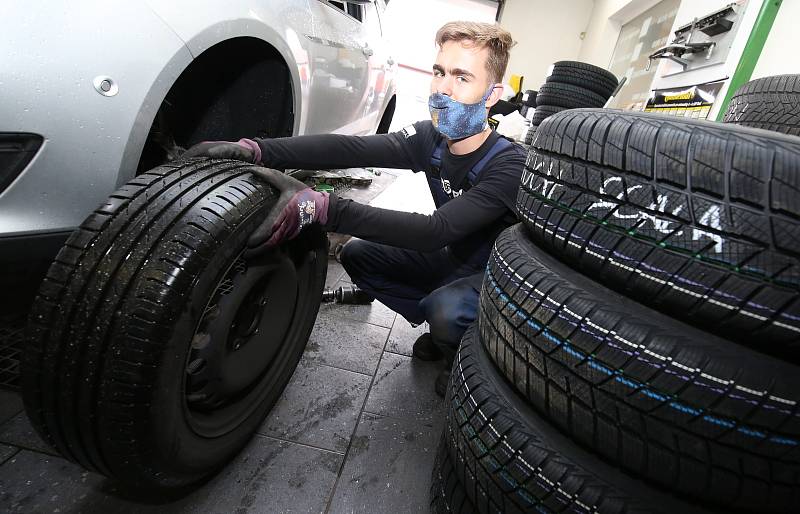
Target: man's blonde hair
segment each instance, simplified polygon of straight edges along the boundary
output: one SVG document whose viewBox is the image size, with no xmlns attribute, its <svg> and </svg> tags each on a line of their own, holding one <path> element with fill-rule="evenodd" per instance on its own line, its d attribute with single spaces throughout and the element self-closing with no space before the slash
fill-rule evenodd
<svg viewBox="0 0 800 514">
<path fill-rule="evenodd" d="M 502 82 L 509 60 L 510 49 L 515 44 L 510 33 L 496 24 L 465 21 L 454 21 L 446 24 L 439 29 L 436 35 L 436 44 L 440 47 L 446 42 L 450 41 L 463 42 L 468 42 L 479 47 L 487 47 L 489 51 L 489 57 L 486 64 L 486 68 L 492 81 L 496 83 Z"/>
</svg>

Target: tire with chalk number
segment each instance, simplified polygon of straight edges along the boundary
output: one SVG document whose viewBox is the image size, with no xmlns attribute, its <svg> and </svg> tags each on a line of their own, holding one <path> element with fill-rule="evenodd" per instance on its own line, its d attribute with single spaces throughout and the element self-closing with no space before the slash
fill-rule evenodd
<svg viewBox="0 0 800 514">
<path fill-rule="evenodd" d="M 517 202 L 518 213 L 535 242 L 586 274 L 654 308 L 767 353 L 800 363 L 800 140 L 793 137 L 735 125 L 678 119 L 643 113 L 581 109 L 557 113 L 540 125 L 524 170 Z"/>
</svg>

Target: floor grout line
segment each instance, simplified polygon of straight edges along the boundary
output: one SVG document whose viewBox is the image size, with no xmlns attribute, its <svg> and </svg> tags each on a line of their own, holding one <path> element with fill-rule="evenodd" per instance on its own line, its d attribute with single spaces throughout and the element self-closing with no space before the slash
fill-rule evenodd
<svg viewBox="0 0 800 514">
<path fill-rule="evenodd" d="M 387 334 L 377 365 L 368 389 L 361 407 L 360 407 L 358 416 L 352 432 L 341 464 L 335 481 L 326 505 L 324 513 L 328 514 L 330 510 L 341 477 L 354 439 L 364 413 L 364 410 L 379 370 L 388 341 L 397 318 L 396 313 L 392 325 Z"/>
<path fill-rule="evenodd" d="M 270 439 L 293 444 L 317 450 L 335 454 L 340 455 L 344 457 L 346 455 L 342 452 L 338 451 L 320 447 L 306 443 L 299 442 L 276 436 L 262 433 L 257 431 L 255 435 L 263 438 Z"/>
<path fill-rule="evenodd" d="M 365 372 L 356 371 L 325 363 L 321 362 L 315 362 L 317 363 L 312 363 L 320 366 L 324 366 L 339 370 L 344 371 L 351 373 L 369 377 L 374 376 L 374 373 L 370 374 Z"/>
<path fill-rule="evenodd" d="M 13 452 L 4 459 L 0 460 L 0 467 L 9 462 L 17 455 L 22 451 L 22 449 L 18 447 L 14 446 L 10 446 L 15 450 Z"/>
</svg>

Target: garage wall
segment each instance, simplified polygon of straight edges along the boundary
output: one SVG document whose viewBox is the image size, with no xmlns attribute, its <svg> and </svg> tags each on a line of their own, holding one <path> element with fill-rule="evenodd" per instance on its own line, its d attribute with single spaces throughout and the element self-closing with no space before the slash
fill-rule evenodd
<svg viewBox="0 0 800 514">
<path fill-rule="evenodd" d="M 681 70 L 681 66 L 663 59 L 659 63 L 655 79 L 652 85 L 653 89 L 680 87 L 731 78 L 738 64 L 761 7 L 764 0 L 747 0 L 745 9 L 739 21 L 739 27 L 733 40 L 725 62 L 682 73 L 666 76 Z M 684 0 L 678 10 L 673 28 L 689 23 L 696 17 L 700 17 L 728 5 L 731 0 Z M 715 119 L 723 102 L 717 101 L 709 114 L 709 119 Z M 728 81 L 718 93 L 718 98 L 724 98 L 727 92 Z"/>
<path fill-rule="evenodd" d="M 437 31 L 446 22 L 458 20 L 475 21 L 494 23 L 498 4 L 492 0 L 392 0 L 387 5 L 384 28 L 392 45 L 395 58 L 398 64 L 430 72 L 436 53 L 434 38 Z"/>
<path fill-rule="evenodd" d="M 793 54 L 794 50 L 800 47 L 800 33 L 797 29 L 797 20 L 800 20 L 800 1 L 794 0 L 784 0 L 780 7 L 775 21 L 771 29 L 763 50 L 752 75 L 752 79 L 781 74 L 795 74 L 800 73 L 800 62 Z"/>
<path fill-rule="evenodd" d="M 581 33 L 585 31 L 591 17 L 594 4 L 593 0 L 561 0 L 557 2 L 550 0 L 506 0 L 500 20 L 501 26 L 510 31 L 517 44 L 512 48 L 507 77 L 511 74 L 524 76 L 523 89 L 536 89 L 544 82 L 548 67 L 554 62 L 560 60 L 574 60 L 578 57 L 582 44 Z"/>
<path fill-rule="evenodd" d="M 608 68 L 622 25 L 638 16 L 643 12 L 659 2 L 661 0 L 595 0 L 590 20 L 586 27 L 583 42 L 577 60 L 594 64 L 601 67 Z"/>
</svg>

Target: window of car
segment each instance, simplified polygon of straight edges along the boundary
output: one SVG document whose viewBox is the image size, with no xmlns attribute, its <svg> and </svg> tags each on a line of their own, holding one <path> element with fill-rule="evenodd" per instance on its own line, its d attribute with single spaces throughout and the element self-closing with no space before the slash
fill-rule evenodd
<svg viewBox="0 0 800 514">
<path fill-rule="evenodd" d="M 359 21 L 363 21 L 362 6 L 356 3 L 343 1 L 331 0 L 327 0 L 327 4 L 347 14 L 353 18 Z"/>
</svg>

